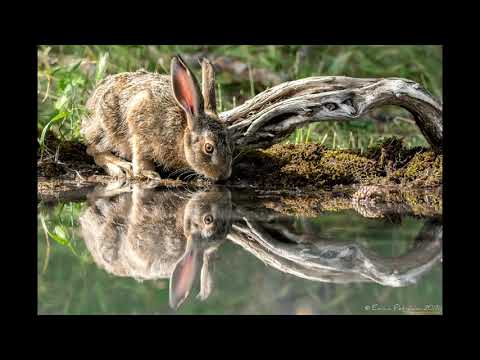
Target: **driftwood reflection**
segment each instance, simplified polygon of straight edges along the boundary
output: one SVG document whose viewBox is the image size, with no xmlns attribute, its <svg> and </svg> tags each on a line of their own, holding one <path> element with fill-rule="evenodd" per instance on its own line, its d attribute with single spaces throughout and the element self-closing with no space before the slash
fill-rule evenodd
<svg viewBox="0 0 480 360">
<path fill-rule="evenodd" d="M 412 248 L 405 254 L 392 258 L 381 256 L 361 246 L 354 241 L 348 242 L 343 242 L 319 235 L 307 225 L 303 227 L 301 233 L 297 232 L 292 219 L 283 219 L 282 223 L 274 219 L 267 221 L 260 221 L 248 216 L 244 216 L 233 223 L 232 229 L 227 238 L 250 252 L 265 263 L 283 272 L 307 279 L 324 282 L 343 283 L 371 281 L 387 286 L 399 287 L 415 283 L 419 277 L 433 267 L 442 258 L 442 225 L 438 219 L 431 219 L 427 220 L 415 240 Z"/>
<path fill-rule="evenodd" d="M 251 198 L 247 204 L 238 199 L 232 207 L 232 198 L 229 189 L 214 188 L 193 193 L 189 191 L 149 189 L 138 185 L 130 187 L 111 186 L 99 189 L 89 197 L 89 205 L 80 219 L 83 238 L 96 263 L 108 272 L 117 276 L 133 277 L 138 280 L 170 279 L 170 306 L 176 308 L 182 304 L 190 293 L 196 277 L 200 276 L 200 290 L 198 297 L 204 301 L 213 290 L 212 260 L 220 245 L 227 239 L 240 246 L 268 265 L 280 271 L 299 277 L 315 281 L 340 283 L 361 282 L 374 282 L 387 286 L 404 286 L 414 283 L 442 258 L 442 229 L 441 220 L 432 218 L 426 220 L 413 245 L 405 254 L 391 258 L 381 256 L 354 241 L 346 242 L 323 235 L 314 228 L 310 219 L 302 219 L 302 226 L 298 228 L 298 221 L 291 217 L 280 216 L 273 210 L 265 208 L 257 209 Z"/>
</svg>

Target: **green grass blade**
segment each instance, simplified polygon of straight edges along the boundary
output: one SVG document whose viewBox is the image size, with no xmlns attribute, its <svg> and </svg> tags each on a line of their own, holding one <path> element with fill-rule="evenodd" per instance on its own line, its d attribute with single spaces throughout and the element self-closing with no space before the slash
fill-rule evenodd
<svg viewBox="0 0 480 360">
<path fill-rule="evenodd" d="M 97 64 L 95 78 L 96 83 L 97 83 L 102 80 L 105 74 L 108 63 L 109 54 L 108 52 L 106 53 L 101 54 Z"/>
<path fill-rule="evenodd" d="M 49 121 L 45 126 L 42 131 L 39 141 L 39 143 L 41 147 L 41 153 L 43 157 L 44 144 L 45 138 L 47 133 L 51 126 L 57 122 L 58 122 L 67 117 L 69 113 L 65 111 L 58 114 Z"/>
<path fill-rule="evenodd" d="M 60 245 L 68 247 L 72 252 L 75 256 L 79 256 L 76 251 L 73 247 L 71 243 L 68 239 L 67 233 L 64 227 L 60 225 L 55 226 L 53 234 L 51 231 L 49 231 L 44 218 L 41 214 L 40 218 L 42 225 L 43 228 L 50 238 L 51 238 Z"/>
</svg>

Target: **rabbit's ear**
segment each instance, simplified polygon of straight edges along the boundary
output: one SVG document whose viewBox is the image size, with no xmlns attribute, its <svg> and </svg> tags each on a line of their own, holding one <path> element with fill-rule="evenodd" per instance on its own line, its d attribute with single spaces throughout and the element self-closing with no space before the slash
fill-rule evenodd
<svg viewBox="0 0 480 360">
<path fill-rule="evenodd" d="M 210 61 L 206 57 L 202 61 L 202 93 L 204 100 L 204 107 L 205 111 L 209 111 L 216 114 L 216 103 L 215 80 L 215 75 L 213 66 Z"/>
<path fill-rule="evenodd" d="M 197 272 L 198 271 L 199 261 L 198 251 L 194 245 L 189 245 L 183 257 L 178 261 L 170 278 L 170 288 L 169 292 L 170 304 L 172 308 L 176 309 L 185 301 L 189 294 Z"/>
<path fill-rule="evenodd" d="M 175 56 L 171 62 L 171 69 L 172 87 L 173 93 L 177 101 L 184 111 L 194 116 L 186 116 L 191 126 L 190 121 L 193 121 L 193 117 L 197 116 L 203 112 L 203 99 L 200 93 L 200 88 L 196 79 L 189 69 L 180 57 L 181 56 Z"/>
</svg>

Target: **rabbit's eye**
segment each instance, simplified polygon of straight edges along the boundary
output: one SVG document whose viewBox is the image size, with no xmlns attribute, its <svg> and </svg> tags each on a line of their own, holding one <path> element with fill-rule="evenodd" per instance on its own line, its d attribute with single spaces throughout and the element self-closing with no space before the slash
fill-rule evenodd
<svg viewBox="0 0 480 360">
<path fill-rule="evenodd" d="M 203 220 L 206 225 L 208 225 L 212 223 L 213 221 L 213 216 L 211 215 L 206 215 Z"/>
<path fill-rule="evenodd" d="M 209 154 L 213 153 L 214 149 L 214 146 L 213 145 L 209 143 L 205 143 L 204 148 L 206 153 Z"/>
</svg>

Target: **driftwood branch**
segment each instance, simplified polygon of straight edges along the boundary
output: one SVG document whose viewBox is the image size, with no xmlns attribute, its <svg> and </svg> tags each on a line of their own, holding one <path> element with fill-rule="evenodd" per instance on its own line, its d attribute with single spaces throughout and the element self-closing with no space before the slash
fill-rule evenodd
<svg viewBox="0 0 480 360">
<path fill-rule="evenodd" d="M 309 123 L 327 120 L 348 120 L 362 118 L 375 108 L 386 105 L 396 105 L 407 109 L 413 116 L 417 125 L 433 149 L 441 151 L 442 147 L 442 104 L 419 84 L 410 80 L 398 78 L 368 79 L 333 76 L 327 77 L 312 77 L 283 83 L 268 89 L 257 95 L 243 104 L 220 114 L 220 118 L 227 123 L 233 140 L 238 148 L 265 148 L 279 142 L 290 134 L 297 128 Z"/>
</svg>

